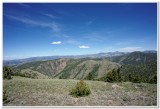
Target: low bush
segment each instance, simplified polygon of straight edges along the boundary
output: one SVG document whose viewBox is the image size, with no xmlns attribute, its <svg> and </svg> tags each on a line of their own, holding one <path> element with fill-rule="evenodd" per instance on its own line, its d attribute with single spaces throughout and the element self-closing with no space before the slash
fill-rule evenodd
<svg viewBox="0 0 160 109">
<path fill-rule="evenodd" d="M 72 95 L 76 97 L 80 97 L 89 95 L 91 92 L 91 91 L 88 85 L 82 80 L 78 81 L 80 82 L 77 82 L 76 86 L 71 89 L 70 91 L 70 95 Z"/>
<path fill-rule="evenodd" d="M 3 103 L 5 103 L 9 102 L 7 92 L 6 94 L 6 90 L 4 90 L 3 93 Z"/>
<path fill-rule="evenodd" d="M 17 72 L 13 74 L 15 75 L 13 76 L 19 76 L 28 78 L 37 79 L 38 79 L 38 74 L 36 73 L 32 73 L 24 72 L 26 73 Z"/>
<path fill-rule="evenodd" d="M 9 67 L 5 66 L 3 68 L 3 79 L 12 79 L 11 75 L 14 73 L 12 71 Z"/>
</svg>

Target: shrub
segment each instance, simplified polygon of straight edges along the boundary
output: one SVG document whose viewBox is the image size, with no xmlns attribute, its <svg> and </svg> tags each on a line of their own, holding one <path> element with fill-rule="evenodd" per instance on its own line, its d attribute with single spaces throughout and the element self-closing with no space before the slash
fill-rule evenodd
<svg viewBox="0 0 160 109">
<path fill-rule="evenodd" d="M 119 67 L 116 71 L 116 69 L 114 69 L 106 74 L 102 79 L 103 80 L 106 82 L 120 82 L 122 77 L 121 76 Z"/>
<path fill-rule="evenodd" d="M 3 91 L 3 101 L 6 101 L 8 96 L 7 97 L 6 91 Z"/>
<path fill-rule="evenodd" d="M 30 73 L 26 72 L 22 73 L 18 71 L 19 72 L 14 73 L 14 76 L 19 76 L 28 78 L 37 79 L 38 79 L 38 74 L 33 72 Z"/>
<path fill-rule="evenodd" d="M 86 78 L 89 80 L 92 80 L 94 77 L 92 73 L 90 72 Z"/>
<path fill-rule="evenodd" d="M 97 75 L 97 72 L 100 66 L 101 65 L 96 64 L 95 66 L 94 64 L 93 70 L 90 72 L 89 73 L 87 77 L 84 79 L 90 80 L 94 80 Z"/>
<path fill-rule="evenodd" d="M 83 80 L 79 80 L 81 81 L 77 82 L 76 86 L 74 87 L 70 90 L 70 94 L 76 97 L 81 96 L 79 97 L 83 96 L 86 96 L 90 94 L 91 92 L 89 87 Z"/>
<path fill-rule="evenodd" d="M 6 94 L 6 90 L 4 90 L 3 93 L 3 103 L 5 103 L 9 102 L 7 92 Z"/>
<path fill-rule="evenodd" d="M 9 67 L 5 66 L 3 68 L 3 79 L 12 79 L 11 75 L 14 73 L 12 71 Z"/>
</svg>

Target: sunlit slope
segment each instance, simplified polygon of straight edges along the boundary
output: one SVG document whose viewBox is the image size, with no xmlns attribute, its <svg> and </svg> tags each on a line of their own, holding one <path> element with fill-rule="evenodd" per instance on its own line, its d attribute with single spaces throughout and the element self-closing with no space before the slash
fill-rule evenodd
<svg viewBox="0 0 160 109">
<path fill-rule="evenodd" d="M 117 63 L 109 61 L 106 59 L 95 59 L 83 58 L 81 59 L 60 59 L 45 61 L 41 61 L 26 63 L 21 65 L 15 66 L 13 68 L 15 73 L 16 72 L 25 73 L 24 69 L 25 70 L 29 70 L 31 72 L 37 72 L 47 76 L 51 78 L 60 78 L 67 79 L 65 78 L 76 79 L 85 79 L 89 73 L 93 73 L 95 79 L 98 78 L 102 77 L 108 72 L 114 69 L 116 69 L 120 67 L 121 65 Z"/>
</svg>

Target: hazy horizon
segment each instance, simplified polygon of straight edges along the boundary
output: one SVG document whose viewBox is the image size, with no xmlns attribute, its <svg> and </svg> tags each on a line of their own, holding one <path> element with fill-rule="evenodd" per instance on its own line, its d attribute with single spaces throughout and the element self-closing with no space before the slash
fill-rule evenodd
<svg viewBox="0 0 160 109">
<path fill-rule="evenodd" d="M 3 3 L 3 60 L 23 59 L 25 58 L 41 56 L 58 56 L 77 55 L 94 54 L 102 52 L 112 52 L 116 51 L 125 52 L 141 51 L 148 50 L 157 50 L 157 3 L 66 3 L 68 4 L 62 3 Z"/>
<path fill-rule="evenodd" d="M 76 56 L 81 55 L 79 56 L 84 55 L 93 55 L 91 54 L 80 54 L 76 55 L 77 54 L 73 55 L 50 55 L 38 56 L 34 56 L 21 58 L 9 59 L 3 59 L 3 61 L 17 60 L 23 59 L 34 58 L 39 57 L 43 57 L 56 56 Z M 140 51 L 139 52 L 150 51 L 156 51 L 157 53 L 157 50 L 142 50 L 144 51 Z M 105 53 L 110 53 L 108 52 L 100 52 L 98 53 L 93 53 L 94 56 L 94 54 Z M 134 51 L 130 52 L 125 52 L 123 53 L 127 53 L 138 52 L 138 51 Z M 111 51 L 114 52 L 122 52 L 124 51 Z"/>
</svg>

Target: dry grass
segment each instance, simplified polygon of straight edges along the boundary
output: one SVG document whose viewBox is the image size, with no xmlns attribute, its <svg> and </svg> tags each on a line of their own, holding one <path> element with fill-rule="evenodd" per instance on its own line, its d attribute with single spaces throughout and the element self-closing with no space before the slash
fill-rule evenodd
<svg viewBox="0 0 160 109">
<path fill-rule="evenodd" d="M 97 81 L 84 81 L 90 86 L 91 90 L 91 94 L 89 96 L 76 98 L 69 95 L 69 89 L 76 84 L 78 80 L 64 79 L 33 79 L 18 77 L 13 77 L 13 79 L 11 80 L 4 80 L 3 83 L 3 90 L 7 91 L 8 98 L 10 102 L 2 105 L 7 106 L 127 106 L 156 106 L 157 104 L 157 85 L 155 84 L 149 84 L 145 83 L 137 84 L 133 84 L 129 82 L 121 83 L 109 83 Z"/>
<path fill-rule="evenodd" d="M 36 71 L 29 69 L 24 69 L 20 71 L 22 72 L 20 73 L 25 74 L 26 72 L 30 74 L 36 73 L 34 74 L 36 74 L 36 78 L 41 79 L 49 79 L 49 77 L 45 75 L 40 73 L 37 71 Z"/>
</svg>

